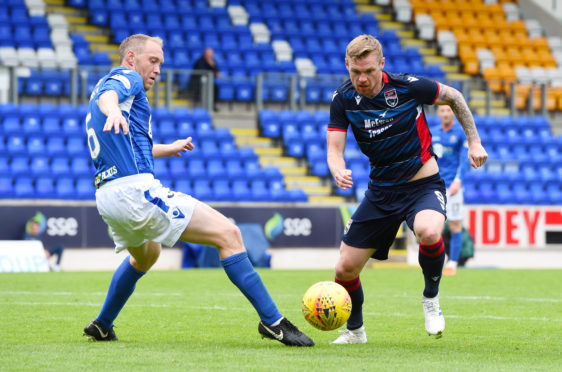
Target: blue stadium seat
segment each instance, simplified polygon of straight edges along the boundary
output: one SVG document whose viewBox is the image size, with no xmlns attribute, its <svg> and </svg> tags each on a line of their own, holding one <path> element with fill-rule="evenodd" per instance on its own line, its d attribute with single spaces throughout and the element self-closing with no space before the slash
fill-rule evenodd
<svg viewBox="0 0 562 372">
<path fill-rule="evenodd" d="M 69 160 L 67 157 L 57 156 L 52 159 L 51 164 L 51 170 L 52 174 L 58 176 L 62 176 L 69 175 L 70 173 Z"/>
<path fill-rule="evenodd" d="M 191 180 L 181 179 L 180 180 L 176 180 L 174 184 L 174 189 L 185 194 L 191 195 L 192 193 Z"/>
<path fill-rule="evenodd" d="M 5 134 L 14 135 L 18 135 L 24 133 L 23 128 L 20 120 L 19 117 L 15 117 L 12 116 L 4 118 L 3 126 L 3 130 Z"/>
<path fill-rule="evenodd" d="M 213 199 L 217 201 L 233 201 L 234 198 L 231 192 L 230 186 L 228 180 L 219 179 L 213 181 L 212 185 Z"/>
<path fill-rule="evenodd" d="M 28 175 L 29 175 L 30 171 L 29 164 L 29 158 L 26 156 L 16 156 L 14 157 L 13 157 L 10 163 L 10 171 L 13 176 Z"/>
<path fill-rule="evenodd" d="M 38 115 L 32 115 L 30 116 L 26 116 L 23 120 L 22 125 L 23 133 L 26 135 L 41 134 L 42 130 L 41 129 L 40 119 Z"/>
<path fill-rule="evenodd" d="M 68 139 L 66 148 L 69 155 L 82 155 L 87 154 L 89 150 L 88 149 L 85 143 L 85 138 L 79 137 L 74 137 Z"/>
<path fill-rule="evenodd" d="M 33 178 L 24 176 L 16 178 L 14 186 L 14 195 L 18 198 L 31 198 L 35 196 L 35 189 L 33 183 Z"/>
<path fill-rule="evenodd" d="M 209 182 L 207 179 L 197 179 L 193 181 L 193 196 L 200 200 L 206 201 L 214 199 L 213 198 L 213 192 Z"/>
<path fill-rule="evenodd" d="M 226 174 L 230 180 L 235 181 L 235 180 L 246 179 L 246 174 L 244 169 L 240 160 L 236 159 L 226 158 L 225 164 Z"/>
<path fill-rule="evenodd" d="M 55 197 L 55 193 L 54 180 L 51 176 L 42 176 L 37 178 L 35 182 L 36 197 L 45 199 Z"/>
<path fill-rule="evenodd" d="M 283 202 L 288 201 L 287 191 L 286 190 L 283 181 L 275 180 L 268 183 L 269 189 L 269 194 L 273 201 Z"/>
<path fill-rule="evenodd" d="M 75 198 L 75 188 L 74 179 L 70 177 L 61 177 L 56 179 L 55 186 L 55 195 L 59 198 L 66 199 L 70 199 Z"/>
<path fill-rule="evenodd" d="M 71 158 L 70 168 L 73 175 L 79 177 L 85 177 L 89 178 L 93 177 L 94 173 L 93 166 L 90 165 L 90 159 L 84 156 L 81 156 Z"/>
<path fill-rule="evenodd" d="M 261 179 L 255 179 L 257 180 L 252 180 L 250 183 L 250 188 L 252 201 L 267 201 L 271 200 L 270 197 L 268 188 L 265 180 Z"/>
<path fill-rule="evenodd" d="M 187 173 L 187 169 L 185 159 L 179 158 L 171 158 L 168 162 L 164 161 L 159 162 L 159 166 L 157 170 L 156 169 L 157 178 L 161 178 L 167 176 L 174 178 L 178 178 L 185 177 Z"/>
<path fill-rule="evenodd" d="M 30 155 L 35 155 L 44 154 L 46 149 L 45 150 L 45 145 L 44 138 L 40 136 L 33 136 L 28 138 L 27 143 L 27 153 Z"/>
<path fill-rule="evenodd" d="M 295 138 L 290 140 L 285 141 L 286 151 L 287 155 L 298 158 L 303 157 L 304 157 L 305 153 L 305 142 L 299 138 Z"/>
<path fill-rule="evenodd" d="M 216 179 L 220 178 L 224 176 L 226 172 L 226 170 L 222 161 L 223 160 L 217 159 L 212 159 L 207 161 L 207 165 L 206 167 L 207 171 L 207 175 L 212 179 Z"/>
<path fill-rule="evenodd" d="M 25 141 L 23 136 L 19 135 L 12 135 L 8 137 L 6 144 L 6 148 L 9 154 L 14 155 L 18 155 L 27 153 L 27 151 Z"/>
<path fill-rule="evenodd" d="M 62 155 L 67 153 L 66 146 L 64 140 L 64 138 L 60 137 L 51 137 L 47 139 L 47 142 L 45 148 L 47 154 L 52 155 Z"/>
<path fill-rule="evenodd" d="M 205 162 L 203 159 L 193 158 L 188 161 L 187 166 L 187 174 L 186 174 L 188 178 L 194 180 L 198 178 L 204 178 L 207 176 L 206 171 Z"/>
<path fill-rule="evenodd" d="M 34 176 L 38 176 L 50 174 L 51 169 L 50 168 L 49 162 L 49 158 L 45 156 L 36 156 L 31 159 L 31 161 L 30 168 L 31 172 Z"/>
<path fill-rule="evenodd" d="M 78 199 L 90 200 L 95 198 L 95 193 L 96 189 L 91 178 L 79 178 L 76 183 L 76 195 Z"/>
<path fill-rule="evenodd" d="M 5 175 L 0 175 L 0 198 L 9 198 L 13 196 L 14 188 L 13 180 L 11 176 Z"/>
<path fill-rule="evenodd" d="M 233 201 L 252 201 L 252 198 L 250 194 L 250 189 L 248 185 L 248 182 L 244 179 L 237 179 L 232 181 L 232 195 Z"/>
</svg>

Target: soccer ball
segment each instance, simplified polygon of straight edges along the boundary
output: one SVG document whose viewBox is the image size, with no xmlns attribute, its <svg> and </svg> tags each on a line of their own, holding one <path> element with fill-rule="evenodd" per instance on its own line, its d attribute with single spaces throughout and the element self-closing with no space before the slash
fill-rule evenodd
<svg viewBox="0 0 562 372">
<path fill-rule="evenodd" d="M 351 299 L 344 287 L 334 282 L 328 281 L 323 281 L 313 285 L 305 292 L 302 302 L 302 309 L 305 319 L 313 326 L 318 329 L 323 331 L 334 330 L 345 324 L 350 315 L 352 307 Z"/>
</svg>

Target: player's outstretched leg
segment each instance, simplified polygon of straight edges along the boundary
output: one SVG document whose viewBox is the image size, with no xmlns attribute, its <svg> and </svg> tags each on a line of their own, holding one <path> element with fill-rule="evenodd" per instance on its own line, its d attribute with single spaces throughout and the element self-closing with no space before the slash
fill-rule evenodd
<svg viewBox="0 0 562 372">
<path fill-rule="evenodd" d="M 258 313 L 261 320 L 258 327 L 258 331 L 262 336 L 279 341 L 288 346 L 313 346 L 314 342 L 289 321 L 281 315 L 260 277 L 253 267 L 249 259 L 246 251 L 232 255 L 221 260 L 222 265 L 230 280 L 235 284 L 251 303 Z"/>
<path fill-rule="evenodd" d="M 349 281 L 340 280 L 336 276 L 335 281 L 346 289 L 352 301 L 352 310 L 349 318 L 347 322 L 347 328 L 343 330 L 338 338 L 331 343 L 334 344 L 365 344 L 367 341 L 366 331 L 363 325 L 363 321 L 362 308 L 364 300 L 364 296 L 360 279 L 359 277 Z"/>
<path fill-rule="evenodd" d="M 100 341 L 117 340 L 113 327 L 113 322 L 121 310 L 136 287 L 136 283 L 144 274 L 144 272 L 139 271 L 130 264 L 130 258 L 128 255 L 115 272 L 112 278 L 105 301 L 99 314 L 96 319 L 89 323 L 84 329 L 83 334 L 94 340 Z"/>
<path fill-rule="evenodd" d="M 445 321 L 440 307 L 438 294 L 439 290 L 439 285 L 445 257 L 443 238 L 440 238 L 438 242 L 432 245 L 419 244 L 419 262 L 422 269 L 425 281 L 425 286 L 423 294 L 423 306 L 425 317 L 425 328 L 429 335 L 440 337 L 445 328 Z"/>
</svg>

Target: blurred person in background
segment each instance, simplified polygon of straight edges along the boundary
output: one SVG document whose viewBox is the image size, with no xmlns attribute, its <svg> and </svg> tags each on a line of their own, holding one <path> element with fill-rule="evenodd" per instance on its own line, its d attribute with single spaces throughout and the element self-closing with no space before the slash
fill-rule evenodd
<svg viewBox="0 0 562 372">
<path fill-rule="evenodd" d="M 25 230 L 23 240 L 40 240 L 46 229 L 46 218 L 41 212 L 37 212 L 30 220 L 28 220 L 25 226 Z M 51 270 L 56 272 L 60 271 L 60 265 L 64 249 L 64 245 L 60 244 L 56 244 L 47 248 L 44 248 L 46 257 L 49 262 L 51 257 L 56 256 L 56 260 L 54 264 L 48 263 Z"/>
<path fill-rule="evenodd" d="M 192 74 L 188 84 L 188 92 L 189 96 L 194 102 L 194 104 L 200 104 L 202 100 L 201 93 L 203 75 L 199 72 L 210 71 L 214 77 L 213 95 L 214 99 L 214 111 L 219 111 L 217 106 L 218 94 L 218 88 L 215 80 L 220 77 L 220 71 L 214 56 L 214 50 L 210 47 L 206 47 L 203 53 L 195 62 L 192 68 L 196 73 Z"/>
</svg>

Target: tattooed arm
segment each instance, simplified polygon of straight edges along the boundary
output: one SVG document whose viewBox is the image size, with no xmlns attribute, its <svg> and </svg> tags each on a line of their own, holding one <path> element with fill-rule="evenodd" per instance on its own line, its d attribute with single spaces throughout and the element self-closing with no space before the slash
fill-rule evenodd
<svg viewBox="0 0 562 372">
<path fill-rule="evenodd" d="M 463 129 L 467 138 L 469 146 L 468 156 L 470 164 L 475 168 L 477 168 L 486 162 L 488 155 L 487 153 L 481 144 L 481 140 L 479 135 L 471 112 L 462 94 L 456 89 L 444 84 L 439 83 L 440 87 L 439 94 L 434 104 L 441 105 L 446 105 L 450 106 Z"/>
</svg>

